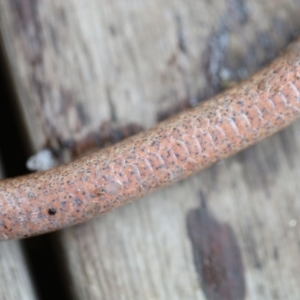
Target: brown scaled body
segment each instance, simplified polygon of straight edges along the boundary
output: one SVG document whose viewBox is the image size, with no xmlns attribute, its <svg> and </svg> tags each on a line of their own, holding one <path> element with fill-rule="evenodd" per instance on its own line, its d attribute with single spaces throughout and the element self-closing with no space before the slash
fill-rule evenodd
<svg viewBox="0 0 300 300">
<path fill-rule="evenodd" d="M 141 197 L 154 190 L 184 178 L 261 140 L 287 126 L 300 115 L 300 38 L 287 48 L 286 52 L 267 67 L 243 83 L 201 104 L 196 108 L 187 110 L 147 131 L 133 137 L 111 147 L 82 158 L 69 164 L 41 173 L 0 181 L 0 239 L 21 238 L 59 229 L 74 224 L 83 222 L 137 198 Z"/>
</svg>

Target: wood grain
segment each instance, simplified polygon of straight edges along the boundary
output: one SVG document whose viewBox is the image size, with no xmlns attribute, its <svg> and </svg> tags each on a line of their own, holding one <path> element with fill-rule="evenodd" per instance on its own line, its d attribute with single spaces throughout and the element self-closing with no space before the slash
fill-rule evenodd
<svg viewBox="0 0 300 300">
<path fill-rule="evenodd" d="M 37 299 L 30 274 L 23 254 L 21 245 L 19 241 L 14 241 L 12 242 L 4 242 L 0 244 L 0 299 L 11 300 L 19 299 L 22 300 L 32 300 Z M 2 167 L 0 162 L 0 177 L 3 177 Z"/>
<path fill-rule="evenodd" d="M 131 121 L 149 127 L 155 123 L 158 115 L 184 102 L 192 103 L 209 96 L 240 78 L 247 76 L 267 61 L 286 45 L 295 29 L 299 29 L 299 1 L 273 1 L 269 4 L 258 1 L 212 1 L 142 1 L 89 1 L 84 4 L 80 1 L 1 1 L 0 17 L 2 33 L 27 126 L 34 146 L 37 150 L 47 143 L 55 147 L 63 141 L 84 136 L 86 132 L 97 129 L 103 121 L 112 118 L 121 125 Z M 298 156 L 299 144 L 298 123 L 283 133 L 231 159 L 187 180 L 85 225 L 64 231 L 61 236 L 71 288 L 75 299 L 207 299 L 203 277 L 194 261 L 203 261 L 203 249 L 195 234 L 193 242 L 188 233 L 190 211 L 200 210 L 200 190 L 205 200 L 209 212 L 222 228 L 230 227 L 235 236 L 243 264 L 246 299 L 298 299 L 300 292 L 297 282 L 300 273 L 298 243 L 297 216 L 299 212 L 298 197 Z M 226 243 L 222 243 L 222 254 L 226 252 Z M 82 102 L 87 109 L 82 111 Z"/>
<path fill-rule="evenodd" d="M 253 76 L 234 87 L 194 107 L 184 111 L 150 129 L 105 149 L 101 149 L 65 165 L 60 166 L 44 172 L 39 172 L 21 177 L 7 179 L 0 182 L 0 197 L 1 209 L 0 240 L 28 237 L 57 230 L 80 223 L 83 223 L 166 186 L 171 185 L 239 152 L 280 131 L 300 117 L 300 36 L 298 36 L 277 59 Z"/>
</svg>

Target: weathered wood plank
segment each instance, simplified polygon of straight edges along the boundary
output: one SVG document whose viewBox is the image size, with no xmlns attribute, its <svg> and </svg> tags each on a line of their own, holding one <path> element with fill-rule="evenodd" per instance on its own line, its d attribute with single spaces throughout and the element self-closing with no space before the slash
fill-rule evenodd
<svg viewBox="0 0 300 300">
<path fill-rule="evenodd" d="M 0 15 L 2 33 L 24 115 L 34 145 L 37 150 L 46 143 L 53 147 L 84 136 L 88 132 L 96 129 L 108 119 L 119 125 L 134 122 L 145 127 L 153 125 L 161 114 L 168 114 L 172 107 L 190 105 L 248 75 L 275 56 L 300 26 L 300 1 L 275 0 L 271 4 L 258 1 L 140 1 L 70 0 L 66 1 L 0 0 Z M 299 174 L 298 157 L 300 138 L 297 132 L 299 122 L 286 131 L 246 151 L 191 178 L 88 223 L 62 232 L 61 236 L 71 288 L 75 299 L 296 299 L 300 298 L 300 289 L 296 281 L 300 274 L 299 255 L 298 215 L 300 209 L 298 199 L 299 190 L 298 183 Z"/>
<path fill-rule="evenodd" d="M 37 299 L 35 293 L 25 259 L 23 255 L 21 246 L 19 241 L 11 241 L 7 242 L 2 242 L 0 245 L 0 299 L 11 300 L 19 299 L 22 300 L 32 300 Z M 2 178 L 3 174 L 0 160 L 0 178 Z"/>
</svg>

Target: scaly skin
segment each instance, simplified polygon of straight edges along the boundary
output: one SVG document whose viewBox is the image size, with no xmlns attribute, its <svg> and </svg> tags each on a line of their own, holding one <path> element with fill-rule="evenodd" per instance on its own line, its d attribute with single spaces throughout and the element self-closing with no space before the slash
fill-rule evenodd
<svg viewBox="0 0 300 300">
<path fill-rule="evenodd" d="M 300 114 L 300 38 L 287 48 L 286 52 L 266 68 L 239 85 L 201 104 L 196 108 L 187 110 L 149 130 L 113 146 L 63 166 L 41 173 L 0 181 L 0 238 L 5 239 L 20 238 L 40 234 L 85 221 L 142 196 L 152 191 L 184 178 L 261 140 L 284 128 L 297 118 Z"/>
</svg>

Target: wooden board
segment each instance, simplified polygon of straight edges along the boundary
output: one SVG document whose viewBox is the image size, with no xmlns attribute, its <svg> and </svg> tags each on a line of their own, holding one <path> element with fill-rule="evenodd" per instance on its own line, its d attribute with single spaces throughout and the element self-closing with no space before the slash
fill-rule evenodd
<svg viewBox="0 0 300 300">
<path fill-rule="evenodd" d="M 22 300 L 32 300 L 37 299 L 35 293 L 33 285 L 27 265 L 23 254 L 21 245 L 19 241 L 10 241 L 8 242 L 2 242 L 0 245 L 0 299 L 11 300 L 19 299 Z M 3 174 L 0 160 L 0 178 L 2 178 Z"/>
<path fill-rule="evenodd" d="M 193 105 L 252 73 L 274 57 L 300 28 L 300 2 L 291 0 L 261 1 L 180 1 L 174 0 L 152 1 L 116 1 L 94 0 L 84 1 L 0 0 L 1 31 L 27 128 L 36 151 L 46 144 L 54 148 L 82 138 L 108 121 L 112 121 L 115 126 L 124 126 L 130 122 L 148 128 L 162 116 L 170 114 L 178 108 Z M 300 166 L 298 160 L 300 143 L 299 122 L 287 130 L 260 144 L 199 174 L 86 224 L 63 231 L 59 238 L 63 250 L 62 257 L 69 286 L 74 299 L 300 299 L 298 280 L 300 274 L 299 253 L 299 187 L 298 182 Z"/>
</svg>

